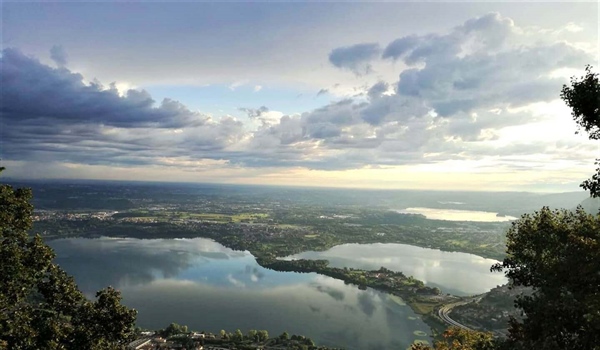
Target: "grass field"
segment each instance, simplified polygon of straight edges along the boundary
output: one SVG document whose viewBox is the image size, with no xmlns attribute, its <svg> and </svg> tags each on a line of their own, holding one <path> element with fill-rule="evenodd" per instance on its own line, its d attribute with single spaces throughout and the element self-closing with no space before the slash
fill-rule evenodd
<svg viewBox="0 0 600 350">
<path fill-rule="evenodd" d="M 226 223 L 231 222 L 235 223 L 245 221 L 252 222 L 266 219 L 269 215 L 265 213 L 245 213 L 233 214 L 211 213 L 197 213 L 189 212 L 167 211 L 159 211 L 137 210 L 133 212 L 129 212 L 127 216 L 123 217 L 150 220 L 156 220 L 165 221 L 171 219 L 205 220 Z"/>
<path fill-rule="evenodd" d="M 416 301 L 412 303 L 411 302 L 411 306 L 416 313 L 424 315 L 433 312 L 435 306 L 440 304 L 436 302 Z"/>
</svg>

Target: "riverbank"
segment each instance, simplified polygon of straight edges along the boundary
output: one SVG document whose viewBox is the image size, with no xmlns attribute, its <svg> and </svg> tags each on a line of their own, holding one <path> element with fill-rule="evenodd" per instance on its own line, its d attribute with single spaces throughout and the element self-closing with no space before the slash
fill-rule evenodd
<svg viewBox="0 0 600 350">
<path fill-rule="evenodd" d="M 114 237 L 133 237 L 146 239 L 155 238 L 183 238 L 202 237 L 209 238 L 231 249 L 250 252 L 256 259 L 257 263 L 263 267 L 278 271 L 313 272 L 341 280 L 347 283 L 356 285 L 363 290 L 369 287 L 402 298 L 413 311 L 421 316 L 422 320 L 430 327 L 434 335 L 441 333 L 448 325 L 438 318 L 436 310 L 446 304 L 460 300 L 459 296 L 443 295 L 434 288 L 426 287 L 423 282 L 412 277 L 406 277 L 402 272 L 396 272 L 385 279 L 380 272 L 380 278 L 374 277 L 378 271 L 354 269 L 345 269 L 329 267 L 327 262 L 319 264 L 304 262 L 282 262 L 280 258 L 310 250 L 322 251 L 343 243 L 355 243 L 392 242 L 405 241 L 399 237 L 370 235 L 364 236 L 359 240 L 357 235 L 340 235 L 322 230 L 314 231 L 302 226 L 286 226 L 267 224 L 261 224 L 190 222 L 131 222 L 120 219 L 110 219 L 104 220 L 92 219 L 45 221 L 47 232 L 61 232 L 61 236 L 78 236 L 93 237 L 101 234 Z M 421 247 L 430 245 L 428 241 L 411 242 Z M 354 228 L 346 226 L 346 230 Z"/>
<path fill-rule="evenodd" d="M 360 289 L 370 288 L 399 297 L 417 314 L 421 316 L 422 320 L 431 328 L 432 336 L 435 337 L 443 332 L 449 325 L 439 318 L 437 311 L 445 305 L 458 302 L 464 298 L 448 294 L 444 295 L 439 288 L 428 287 L 421 281 L 416 279 L 411 276 L 407 277 L 401 272 L 393 271 L 382 267 L 378 270 L 365 270 L 350 268 L 342 268 L 330 267 L 328 260 L 283 260 L 266 257 L 257 257 L 256 262 L 264 268 L 283 272 L 316 273 L 344 281 L 344 283 L 356 285 Z"/>
</svg>

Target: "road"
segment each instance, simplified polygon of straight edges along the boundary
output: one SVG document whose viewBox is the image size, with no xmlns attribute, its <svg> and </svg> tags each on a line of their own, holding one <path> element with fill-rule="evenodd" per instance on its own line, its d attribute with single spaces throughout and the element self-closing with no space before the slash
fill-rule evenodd
<svg viewBox="0 0 600 350">
<path fill-rule="evenodd" d="M 446 305 L 442 307 L 438 310 L 438 316 L 445 322 L 453 326 L 459 327 L 470 331 L 474 330 L 452 319 L 449 314 L 453 308 L 457 306 L 466 304 L 481 298 L 482 297 L 476 297 L 472 298 L 458 302 Z"/>
</svg>

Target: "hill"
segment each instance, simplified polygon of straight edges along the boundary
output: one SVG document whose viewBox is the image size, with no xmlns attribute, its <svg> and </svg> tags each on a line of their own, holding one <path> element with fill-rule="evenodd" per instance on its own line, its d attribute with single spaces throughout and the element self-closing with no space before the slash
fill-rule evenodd
<svg viewBox="0 0 600 350">
<path fill-rule="evenodd" d="M 592 198 L 590 197 L 581 202 L 579 205 L 581 205 L 586 212 L 592 214 L 598 214 L 600 211 L 600 198 Z"/>
</svg>

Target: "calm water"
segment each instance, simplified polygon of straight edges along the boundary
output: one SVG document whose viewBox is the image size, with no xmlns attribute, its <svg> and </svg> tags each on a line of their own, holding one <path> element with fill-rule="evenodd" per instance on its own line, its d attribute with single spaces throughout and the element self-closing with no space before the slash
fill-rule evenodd
<svg viewBox="0 0 600 350">
<path fill-rule="evenodd" d="M 475 255 L 456 252 L 446 252 L 434 249 L 429 249 L 403 244 L 347 244 L 337 246 L 323 252 L 306 252 L 291 256 L 285 259 L 328 259 L 331 266 L 340 267 L 344 266 L 363 269 L 377 269 L 383 266 L 395 271 L 402 271 L 407 277 L 411 275 L 433 287 L 439 287 L 443 292 L 458 295 L 467 295 L 483 293 L 498 285 L 508 282 L 502 273 L 490 273 L 490 266 L 498 261 L 491 259 L 486 259 Z"/>
<path fill-rule="evenodd" d="M 487 222 L 502 222 L 516 220 L 517 218 L 510 216 L 497 216 L 497 213 L 491 212 L 466 210 L 448 209 L 440 209 L 416 207 L 414 208 L 408 208 L 401 210 L 397 210 L 398 213 L 407 214 L 422 214 L 427 218 L 433 220 L 464 221 Z"/>
<path fill-rule="evenodd" d="M 97 290 L 109 285 L 122 289 L 125 304 L 138 310 L 138 325 L 150 329 L 163 328 L 171 322 L 189 325 L 190 329 L 217 332 L 222 329 L 232 331 L 238 328 L 245 332 L 250 329 L 267 329 L 273 337 L 285 331 L 311 336 L 318 344 L 356 349 L 405 349 L 416 339 L 428 340 L 427 336 L 415 335 L 429 332 L 429 328 L 400 300 L 372 290 L 363 291 L 337 280 L 315 274 L 284 273 L 267 270 L 258 266 L 250 253 L 233 251 L 207 239 L 149 240 L 101 238 L 97 239 L 83 239 L 79 238 L 49 241 L 57 254 L 57 263 L 74 276 L 83 291 L 91 298 Z"/>
</svg>

